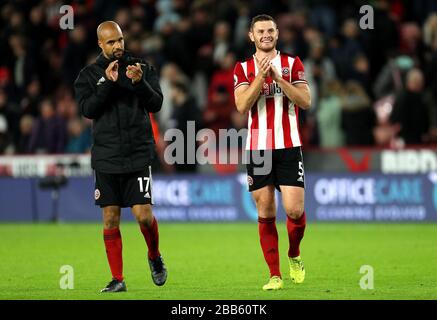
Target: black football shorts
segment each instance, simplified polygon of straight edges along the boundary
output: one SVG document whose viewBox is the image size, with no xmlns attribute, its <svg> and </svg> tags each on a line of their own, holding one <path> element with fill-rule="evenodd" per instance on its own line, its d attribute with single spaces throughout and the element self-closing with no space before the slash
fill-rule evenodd
<svg viewBox="0 0 437 320">
<path fill-rule="evenodd" d="M 301 147 L 295 147 L 291 148 L 270 150 L 253 150 L 247 151 L 247 162 L 246 166 L 247 172 L 247 178 L 248 188 L 250 192 L 261 188 L 267 185 L 273 185 L 280 191 L 279 185 L 291 186 L 295 186 L 304 188 L 304 172 L 303 159 Z"/>
<path fill-rule="evenodd" d="M 111 205 L 123 207 L 131 207 L 137 204 L 153 204 L 152 191 L 152 176 L 151 167 L 147 166 L 144 170 L 132 173 L 114 174 L 95 171 L 95 190 L 94 194 L 95 200 L 95 204 L 101 207 L 109 206 Z"/>
</svg>

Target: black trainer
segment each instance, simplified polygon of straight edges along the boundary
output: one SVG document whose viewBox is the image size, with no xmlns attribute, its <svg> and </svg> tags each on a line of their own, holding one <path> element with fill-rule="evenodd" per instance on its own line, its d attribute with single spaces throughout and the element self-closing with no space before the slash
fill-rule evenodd
<svg viewBox="0 0 437 320">
<path fill-rule="evenodd" d="M 124 281 L 119 281 L 115 279 L 112 279 L 107 286 L 100 291 L 101 292 L 124 292 L 128 290 Z"/>
<path fill-rule="evenodd" d="M 148 259 L 149 264 L 151 272 L 152 279 L 155 285 L 160 286 L 164 285 L 166 281 L 167 277 L 167 271 L 162 256 L 158 256 L 157 258 L 153 260 L 149 258 Z"/>
</svg>

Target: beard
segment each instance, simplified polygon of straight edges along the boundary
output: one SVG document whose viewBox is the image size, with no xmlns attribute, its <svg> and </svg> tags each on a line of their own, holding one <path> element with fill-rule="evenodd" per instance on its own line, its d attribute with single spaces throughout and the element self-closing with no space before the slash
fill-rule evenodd
<svg viewBox="0 0 437 320">
<path fill-rule="evenodd" d="M 265 52 L 269 52 L 275 49 L 277 42 L 275 39 L 272 39 L 271 42 L 267 43 L 264 43 L 260 41 L 257 41 L 256 44 L 257 49 L 258 49 Z"/>
<path fill-rule="evenodd" d="M 115 51 L 112 54 L 111 58 L 112 60 L 116 60 L 122 58 L 124 54 L 124 50 L 123 49 L 119 49 Z"/>
</svg>

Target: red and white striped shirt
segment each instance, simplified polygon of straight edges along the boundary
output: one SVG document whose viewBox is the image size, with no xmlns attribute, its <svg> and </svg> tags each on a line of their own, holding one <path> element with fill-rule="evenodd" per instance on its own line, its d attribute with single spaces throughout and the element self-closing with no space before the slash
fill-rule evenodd
<svg viewBox="0 0 437 320">
<path fill-rule="evenodd" d="M 248 135 L 246 143 L 246 150 L 255 150 L 280 149 L 301 146 L 301 141 L 299 133 L 298 111 L 299 107 L 284 94 L 282 90 L 271 77 L 267 77 L 263 85 L 259 98 L 249 111 L 248 124 Z M 283 79 L 293 84 L 300 83 L 306 83 L 303 64 L 297 56 L 294 58 L 277 51 L 277 55 L 272 62 L 278 73 L 282 75 Z M 234 69 L 234 90 L 241 85 L 250 85 L 259 71 L 253 57 L 244 62 L 238 62 Z"/>
</svg>

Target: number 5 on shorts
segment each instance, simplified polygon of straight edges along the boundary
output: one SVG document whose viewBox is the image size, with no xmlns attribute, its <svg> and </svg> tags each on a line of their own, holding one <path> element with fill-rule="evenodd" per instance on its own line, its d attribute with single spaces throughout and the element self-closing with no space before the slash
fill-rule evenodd
<svg viewBox="0 0 437 320">
<path fill-rule="evenodd" d="M 304 180 L 304 170 L 302 161 L 299 161 L 299 167 L 298 174 L 299 176 L 298 181 L 303 182 Z"/>
</svg>

